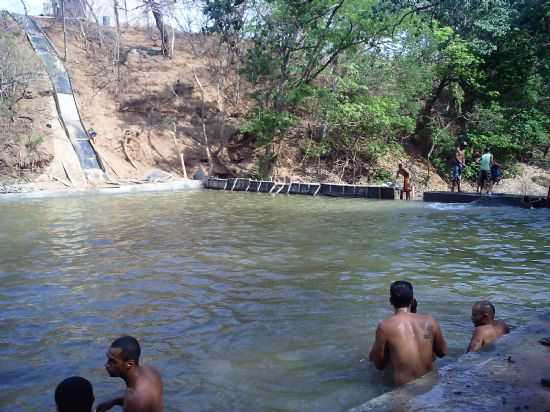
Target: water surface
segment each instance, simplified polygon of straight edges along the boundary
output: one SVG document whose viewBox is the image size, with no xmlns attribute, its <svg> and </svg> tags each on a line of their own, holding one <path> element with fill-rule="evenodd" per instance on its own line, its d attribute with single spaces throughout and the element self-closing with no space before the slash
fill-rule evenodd
<svg viewBox="0 0 550 412">
<path fill-rule="evenodd" d="M 174 193 L 0 201 L 0 410 L 4 412 L 54 410 L 53 389 L 66 376 L 80 374 L 93 382 L 97 400 L 103 400 L 124 387 L 121 380 L 109 378 L 103 368 L 107 346 L 120 334 L 132 334 L 142 342 L 143 361 L 157 366 L 164 378 L 166 411 L 344 411 L 390 389 L 389 376 L 374 369 L 366 360 L 378 321 L 392 312 L 388 302 L 388 284 L 395 279 L 409 279 L 414 283 L 420 311 L 431 312 L 440 322 L 452 352 L 440 365 L 457 358 L 467 345 L 472 328 L 469 319 L 471 302 L 485 297 L 494 301 L 498 315 L 518 326 L 548 309 L 550 278 L 550 211 L 462 206 L 437 206 L 417 203 L 317 198 L 296 196 L 207 192 Z"/>
</svg>

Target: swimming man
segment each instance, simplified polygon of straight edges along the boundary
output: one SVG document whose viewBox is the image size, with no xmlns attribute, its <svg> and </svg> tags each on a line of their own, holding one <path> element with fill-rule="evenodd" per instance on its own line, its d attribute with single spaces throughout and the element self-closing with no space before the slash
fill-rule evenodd
<svg viewBox="0 0 550 412">
<path fill-rule="evenodd" d="M 435 357 L 444 357 L 447 353 L 447 346 L 438 322 L 429 315 L 421 315 L 416 313 L 416 301 L 413 296 L 413 288 L 410 282 L 402 281 L 396 281 L 391 284 L 390 291 L 390 301 L 395 311 L 394 315 L 380 322 L 377 329 L 375 341 L 370 353 L 369 358 L 375 365 L 377 369 L 384 369 L 389 363 L 393 368 L 394 380 L 397 385 L 404 384 L 422 376 L 432 370 Z"/>
<path fill-rule="evenodd" d="M 474 332 L 467 350 L 467 352 L 477 351 L 505 334 L 509 333 L 509 326 L 503 321 L 494 319 L 495 315 L 495 309 L 493 304 L 488 301 L 478 301 L 473 305 L 471 318 L 475 328 Z"/>
<path fill-rule="evenodd" d="M 125 382 L 127 388 L 124 395 L 98 405 L 96 411 L 101 412 L 106 411 L 117 405 L 122 406 L 124 412 L 163 412 L 164 408 L 163 403 L 163 387 L 160 375 L 154 368 L 146 365 L 139 365 L 139 358 L 141 351 L 138 341 L 134 338 L 130 336 L 124 336 L 115 340 L 111 345 L 107 353 L 107 360 L 105 367 L 111 377 L 121 377 Z"/>
</svg>

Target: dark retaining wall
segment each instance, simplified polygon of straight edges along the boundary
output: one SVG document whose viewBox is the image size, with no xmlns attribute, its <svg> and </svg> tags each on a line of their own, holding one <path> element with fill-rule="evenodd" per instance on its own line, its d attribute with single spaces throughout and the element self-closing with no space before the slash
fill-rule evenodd
<svg viewBox="0 0 550 412">
<path fill-rule="evenodd" d="M 214 178 L 209 178 L 205 183 L 205 187 L 209 189 L 219 190 L 287 194 L 296 194 L 313 196 L 318 195 L 337 197 L 366 198 L 391 200 L 395 199 L 395 195 L 396 189 L 390 187 L 374 186 L 344 185 L 325 183 L 301 183 L 297 182 L 287 183 L 281 183 L 269 181 L 262 181 L 239 178 L 222 179 Z"/>
</svg>

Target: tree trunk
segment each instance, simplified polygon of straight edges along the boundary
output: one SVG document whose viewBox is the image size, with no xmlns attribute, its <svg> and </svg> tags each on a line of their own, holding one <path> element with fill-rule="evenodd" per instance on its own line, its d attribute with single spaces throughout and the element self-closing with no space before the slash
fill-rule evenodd
<svg viewBox="0 0 550 412">
<path fill-rule="evenodd" d="M 169 44 L 168 35 L 163 20 L 163 16 L 162 11 L 159 4 L 155 2 L 150 2 L 151 9 L 157 28 L 159 31 L 161 39 L 161 47 L 163 55 L 167 57 L 170 57 L 169 49 L 168 44 Z"/>
<path fill-rule="evenodd" d="M 24 0 L 20 0 L 20 1 L 22 4 L 24 9 L 25 15 L 26 16 L 28 16 L 28 9 L 26 4 Z"/>
<path fill-rule="evenodd" d="M 448 80 L 445 76 L 440 82 L 437 88 L 434 89 L 430 98 L 426 102 L 416 122 L 415 134 L 417 143 L 421 145 L 425 152 L 431 146 L 432 140 L 431 130 L 428 128 L 431 121 L 431 115 L 433 107 L 439 98 L 444 89 L 447 85 Z"/>
<path fill-rule="evenodd" d="M 116 82 L 116 96 L 119 92 L 120 80 L 120 40 L 120 25 L 118 9 L 119 9 L 118 0 L 114 0 L 113 7 L 114 5 L 114 11 L 116 26 L 116 38 L 114 54 L 114 61 L 117 81 Z"/>
<path fill-rule="evenodd" d="M 66 31 L 66 27 L 65 10 L 64 6 L 65 0 L 61 0 L 62 17 L 63 25 L 63 32 L 64 52 L 64 56 L 63 60 L 66 61 L 67 61 L 67 50 Z"/>
<path fill-rule="evenodd" d="M 99 42 L 100 48 L 103 48 L 103 38 L 100 21 L 99 20 L 93 9 L 88 1 L 89 0 L 84 0 L 86 5 L 90 12 L 96 24 L 97 28 Z"/>
<path fill-rule="evenodd" d="M 206 111 L 205 92 L 203 87 L 201 83 L 196 74 L 195 70 L 193 69 L 194 78 L 198 85 L 201 91 L 201 115 L 202 131 L 206 153 L 207 155 L 209 167 L 208 174 L 209 178 L 212 174 L 214 166 L 212 155 L 210 149 L 207 132 L 206 131 Z"/>
</svg>

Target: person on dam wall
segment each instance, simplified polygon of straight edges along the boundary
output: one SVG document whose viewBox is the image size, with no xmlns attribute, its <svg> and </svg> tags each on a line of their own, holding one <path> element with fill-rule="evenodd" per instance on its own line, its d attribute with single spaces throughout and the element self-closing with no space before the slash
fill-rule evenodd
<svg viewBox="0 0 550 412">
<path fill-rule="evenodd" d="M 410 172 L 408 171 L 404 168 L 402 163 L 398 163 L 398 169 L 396 173 L 396 180 L 401 174 L 403 177 L 403 185 L 402 189 L 400 193 L 400 199 L 403 200 L 403 195 L 405 192 L 406 200 L 410 200 L 411 198 Z"/>
<path fill-rule="evenodd" d="M 447 353 L 447 345 L 438 322 L 431 315 L 422 315 L 416 313 L 417 302 L 414 298 L 412 284 L 406 281 L 396 281 L 390 285 L 390 302 L 394 309 L 394 315 L 380 322 L 376 331 L 375 341 L 370 352 L 369 358 L 375 365 L 377 369 L 384 369 L 390 364 L 393 368 L 394 383 L 398 385 L 404 384 L 420 377 L 432 370 L 435 357 L 444 357 Z"/>
</svg>

